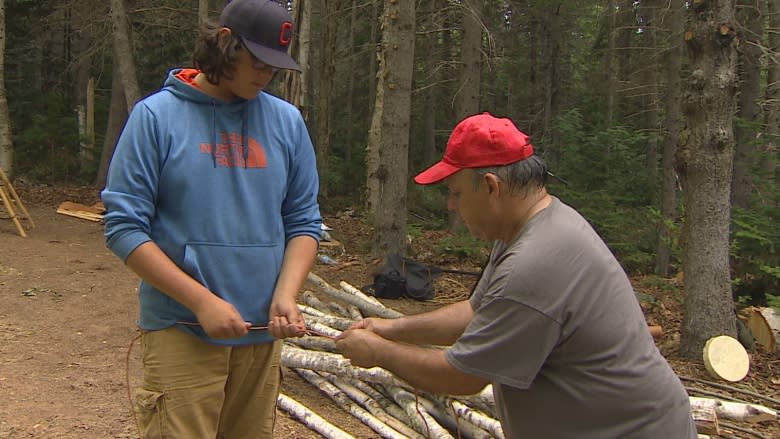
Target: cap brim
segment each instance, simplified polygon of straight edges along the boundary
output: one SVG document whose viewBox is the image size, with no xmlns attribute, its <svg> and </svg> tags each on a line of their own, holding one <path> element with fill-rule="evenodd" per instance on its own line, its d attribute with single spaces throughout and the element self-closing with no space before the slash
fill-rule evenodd
<svg viewBox="0 0 780 439">
<path fill-rule="evenodd" d="M 243 43 L 252 54 L 259 60 L 275 68 L 301 71 L 301 68 L 288 53 L 267 47 L 251 41 L 243 37 L 242 36 Z"/>
<path fill-rule="evenodd" d="M 415 176 L 414 180 L 417 184 L 424 185 L 438 183 L 462 169 L 441 161 L 440 161 Z"/>
</svg>

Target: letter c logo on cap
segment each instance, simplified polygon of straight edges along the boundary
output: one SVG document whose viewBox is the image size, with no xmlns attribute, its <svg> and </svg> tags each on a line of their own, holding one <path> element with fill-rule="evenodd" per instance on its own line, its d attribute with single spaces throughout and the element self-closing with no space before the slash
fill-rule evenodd
<svg viewBox="0 0 780 439">
<path fill-rule="evenodd" d="M 283 46 L 288 46 L 291 40 L 292 34 L 292 30 L 293 26 L 291 22 L 283 22 L 280 28 L 279 43 Z"/>
</svg>

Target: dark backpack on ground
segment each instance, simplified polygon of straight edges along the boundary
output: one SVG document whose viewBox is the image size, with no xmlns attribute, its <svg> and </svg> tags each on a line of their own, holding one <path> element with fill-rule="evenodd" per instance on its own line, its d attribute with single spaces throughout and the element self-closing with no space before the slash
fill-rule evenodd
<svg viewBox="0 0 780 439">
<path fill-rule="evenodd" d="M 434 295 L 433 282 L 434 278 L 443 272 L 474 275 L 479 275 L 479 273 L 445 269 L 424 264 L 396 254 L 387 255 L 383 264 L 374 276 L 373 283 L 364 289 L 372 291 L 375 296 L 380 298 L 397 299 L 405 297 L 423 301 L 433 299 Z"/>
</svg>

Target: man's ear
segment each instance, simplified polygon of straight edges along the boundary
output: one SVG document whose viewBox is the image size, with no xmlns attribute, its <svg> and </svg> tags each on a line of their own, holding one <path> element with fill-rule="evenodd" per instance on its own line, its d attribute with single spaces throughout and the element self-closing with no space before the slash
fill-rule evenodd
<svg viewBox="0 0 780 439">
<path fill-rule="evenodd" d="M 500 180 L 496 174 L 488 173 L 483 176 L 487 188 L 488 194 L 491 195 L 495 194 L 498 195 L 500 194 Z"/>
<path fill-rule="evenodd" d="M 218 32 L 217 37 L 221 44 L 226 44 L 230 42 L 232 38 L 232 33 L 231 29 L 226 27 L 221 27 Z"/>
</svg>

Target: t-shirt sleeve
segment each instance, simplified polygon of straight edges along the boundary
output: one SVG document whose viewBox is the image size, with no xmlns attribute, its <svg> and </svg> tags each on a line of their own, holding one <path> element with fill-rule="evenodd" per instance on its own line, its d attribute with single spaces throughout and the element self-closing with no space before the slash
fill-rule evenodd
<svg viewBox="0 0 780 439">
<path fill-rule="evenodd" d="M 559 323 L 541 312 L 517 301 L 504 297 L 486 296 L 482 300 L 464 333 L 446 353 L 446 358 L 452 366 L 465 373 L 503 384 L 521 389 L 528 389 L 550 353 L 558 342 L 561 334 L 561 327 Z"/>
</svg>

